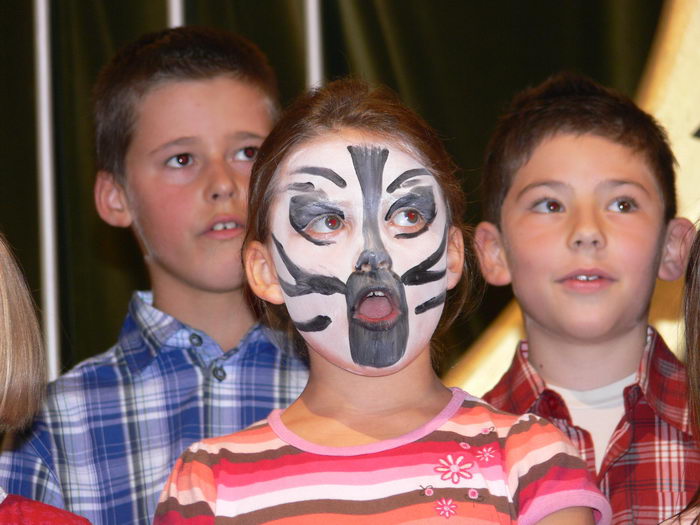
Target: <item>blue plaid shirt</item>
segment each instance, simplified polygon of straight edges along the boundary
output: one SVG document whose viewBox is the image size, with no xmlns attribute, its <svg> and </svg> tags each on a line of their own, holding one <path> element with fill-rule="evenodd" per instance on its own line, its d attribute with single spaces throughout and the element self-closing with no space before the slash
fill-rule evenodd
<svg viewBox="0 0 700 525">
<path fill-rule="evenodd" d="M 304 362 L 280 350 L 267 339 L 261 327 L 255 326 L 234 349 L 224 352 L 213 339 L 152 307 L 150 293 L 137 292 L 133 297 L 117 344 L 108 351 L 83 362 L 51 384 L 43 408 L 28 433 L 14 438 L 0 458 L 0 483 L 7 491 L 68 509 L 91 520 L 94 525 L 150 524 L 162 488 L 176 460 L 189 445 L 204 438 L 234 432 L 266 417 L 273 408 L 286 406 L 298 396 L 306 383 L 308 372 Z"/>
</svg>

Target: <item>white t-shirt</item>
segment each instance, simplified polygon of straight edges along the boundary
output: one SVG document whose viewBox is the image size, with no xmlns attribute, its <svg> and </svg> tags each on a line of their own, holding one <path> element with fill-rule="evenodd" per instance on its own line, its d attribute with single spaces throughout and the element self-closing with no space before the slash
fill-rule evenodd
<svg viewBox="0 0 700 525">
<path fill-rule="evenodd" d="M 626 387 L 635 382 L 636 372 L 624 378 L 605 386 L 591 390 L 579 391 L 548 384 L 547 387 L 560 395 L 567 405 L 573 424 L 589 431 L 593 440 L 596 471 L 600 470 L 607 446 L 613 433 L 624 413 L 624 401 L 623 392 Z"/>
</svg>

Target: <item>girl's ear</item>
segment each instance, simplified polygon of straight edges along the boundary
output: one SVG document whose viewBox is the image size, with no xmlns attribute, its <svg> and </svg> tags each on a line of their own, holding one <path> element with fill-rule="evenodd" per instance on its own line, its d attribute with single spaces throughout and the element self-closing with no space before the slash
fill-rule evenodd
<svg viewBox="0 0 700 525">
<path fill-rule="evenodd" d="M 686 218 L 677 217 L 671 220 L 667 226 L 658 273 L 658 277 L 663 280 L 670 281 L 676 280 L 684 274 L 687 262 L 688 255 L 695 231 L 693 224 Z"/>
<path fill-rule="evenodd" d="M 451 226 L 448 234 L 447 255 L 447 265 L 446 269 L 447 275 L 447 288 L 452 289 L 458 284 L 462 276 L 464 269 L 464 262 L 465 258 L 464 249 L 464 238 L 462 232 L 458 227 Z"/>
<path fill-rule="evenodd" d="M 125 189 L 122 185 L 117 182 L 113 174 L 105 171 L 98 171 L 94 187 L 94 198 L 97 211 L 99 215 L 104 221 L 113 226 L 122 227 L 129 227 L 132 223 L 133 219 L 128 204 Z"/>
<path fill-rule="evenodd" d="M 274 304 L 284 304 L 284 297 L 278 279 L 271 253 L 266 246 L 258 241 L 252 241 L 246 247 L 244 255 L 244 264 L 247 277 L 248 283 L 255 295 L 264 300 Z"/>
<path fill-rule="evenodd" d="M 499 286 L 506 285 L 511 282 L 511 276 L 506 257 L 501 232 L 495 224 L 488 222 L 482 222 L 477 225 L 474 236 L 476 250 L 479 261 L 479 265 L 484 278 L 489 284 Z"/>
</svg>

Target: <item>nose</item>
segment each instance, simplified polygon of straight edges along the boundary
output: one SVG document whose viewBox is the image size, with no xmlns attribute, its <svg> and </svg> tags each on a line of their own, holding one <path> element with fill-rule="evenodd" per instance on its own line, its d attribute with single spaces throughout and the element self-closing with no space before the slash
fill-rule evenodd
<svg viewBox="0 0 700 525">
<path fill-rule="evenodd" d="M 373 250 L 365 249 L 360 255 L 356 263 L 355 268 L 356 271 L 361 271 L 365 272 L 374 271 L 381 269 L 391 270 L 392 266 L 392 261 L 388 253 L 384 250 Z"/>
<path fill-rule="evenodd" d="M 598 217 L 593 213 L 588 213 L 581 211 L 573 217 L 574 222 L 569 241 L 570 248 L 575 249 L 588 249 L 586 248 L 599 249 L 605 247 L 606 243 L 606 238 Z"/>
<path fill-rule="evenodd" d="M 222 160 L 221 162 L 212 162 L 208 168 L 206 194 L 208 199 L 215 202 L 228 200 L 240 195 L 245 196 L 246 185 L 242 175 L 238 174 L 232 167 Z"/>
</svg>

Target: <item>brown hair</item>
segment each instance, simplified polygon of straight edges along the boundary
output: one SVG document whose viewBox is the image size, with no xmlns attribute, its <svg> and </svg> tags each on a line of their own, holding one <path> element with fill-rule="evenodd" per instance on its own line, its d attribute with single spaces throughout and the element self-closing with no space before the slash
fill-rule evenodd
<svg viewBox="0 0 700 525">
<path fill-rule="evenodd" d="M 137 103 L 150 89 L 163 82 L 211 79 L 218 76 L 228 76 L 251 84 L 259 89 L 269 99 L 271 113 L 274 119 L 277 112 L 278 96 L 276 78 L 264 55 L 256 45 L 241 36 L 215 29 L 191 26 L 164 30 L 144 35 L 118 52 L 99 74 L 93 93 L 97 169 L 110 172 L 122 186 L 126 179 L 124 161 L 133 135 L 137 114 Z"/>
<path fill-rule="evenodd" d="M 31 420 L 41 401 L 46 380 L 45 356 L 33 302 L 22 274 L 4 238 L 0 235 L 0 321 L 1 325 L 0 337 L 0 431 L 4 432 L 21 428 Z"/>
<path fill-rule="evenodd" d="M 463 219 L 465 200 L 459 180 L 455 177 L 456 167 L 436 133 L 422 118 L 403 104 L 394 92 L 385 87 L 373 88 L 363 81 L 348 78 L 335 81 L 300 97 L 286 110 L 261 147 L 252 171 L 249 193 L 248 219 L 243 251 L 248 243 L 254 240 L 267 242 L 270 234 L 268 216 L 274 188 L 272 182 L 278 168 L 287 156 L 305 142 L 322 135 L 348 129 L 367 132 L 394 142 L 419 159 L 435 178 L 441 188 L 447 202 L 449 224 L 460 228 L 465 236 L 466 253 L 464 270 L 459 285 L 448 294 L 448 307 L 437 331 L 443 332 L 457 317 L 465 305 L 472 306 L 471 295 L 476 295 L 480 290 L 471 243 L 471 231 L 464 226 Z M 297 350 L 303 342 L 294 329 L 284 306 L 270 305 L 249 292 L 254 307 L 274 328 L 280 328 L 295 339 Z"/>
<path fill-rule="evenodd" d="M 700 232 L 697 232 L 690 253 L 686 274 L 685 291 L 683 304 L 684 310 L 687 377 L 690 415 L 694 438 L 700 442 Z M 683 512 L 700 509 L 700 490 L 699 488 Z M 698 523 L 697 516 L 692 523 Z"/>
<path fill-rule="evenodd" d="M 664 130 L 654 118 L 642 110 L 629 98 L 582 75 L 568 72 L 554 75 L 536 87 L 524 90 L 515 96 L 505 114 L 501 116 L 486 148 L 483 172 L 483 219 L 500 226 L 501 208 L 516 173 L 529 159 L 533 152 L 542 141 L 560 133 L 580 135 L 587 134 L 597 135 L 629 148 L 643 155 L 655 176 L 661 190 L 665 207 L 665 218 L 667 222 L 676 216 L 675 173 L 676 162 Z"/>
</svg>

